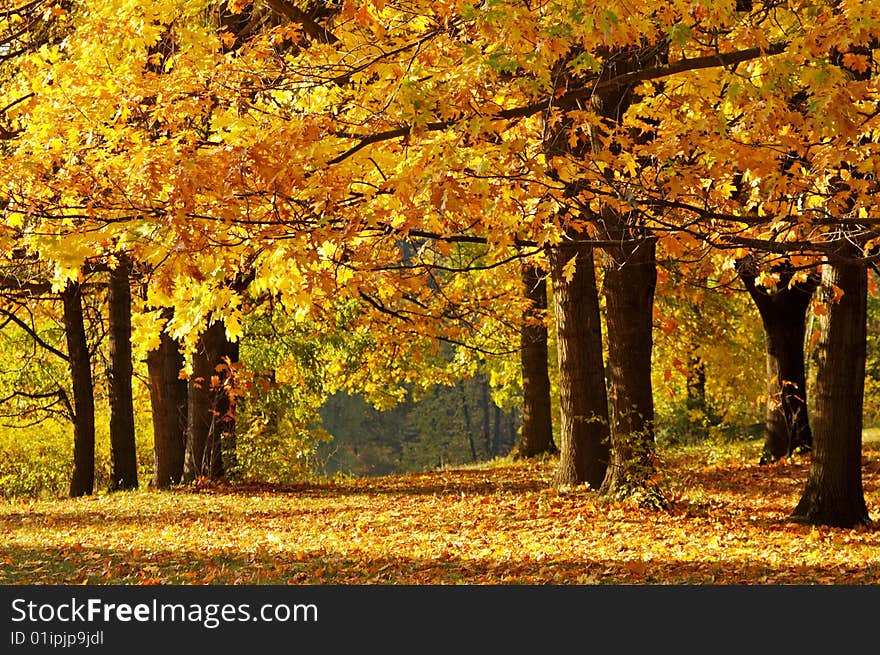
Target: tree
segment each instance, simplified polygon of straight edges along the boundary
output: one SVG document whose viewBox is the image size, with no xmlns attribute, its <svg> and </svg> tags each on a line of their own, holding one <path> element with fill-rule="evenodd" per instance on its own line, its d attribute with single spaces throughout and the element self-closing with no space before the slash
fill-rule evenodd
<svg viewBox="0 0 880 655">
<path fill-rule="evenodd" d="M 570 486 L 586 482 L 593 488 L 598 488 L 604 479 L 609 457 L 609 432 L 608 409 L 602 355 L 601 325 L 592 248 L 588 245 L 567 245 L 563 243 L 551 250 L 550 261 L 556 322 L 561 416 L 560 437 L 560 459 L 555 480 L 557 485 Z"/>
<path fill-rule="evenodd" d="M 186 437 L 188 394 L 187 380 L 183 377 L 184 359 L 180 344 L 163 329 L 160 334 L 158 347 L 147 353 L 147 364 L 152 414 L 153 418 L 154 456 L 153 486 L 161 490 L 182 482 L 186 449 Z M 170 319 L 170 309 L 162 313 Z"/>
<path fill-rule="evenodd" d="M 807 312 L 818 281 L 813 274 L 804 281 L 794 280 L 792 266 L 784 262 L 775 265 L 772 270 L 776 287 L 769 289 L 756 283 L 758 272 L 755 260 L 747 258 L 738 262 L 737 271 L 760 313 L 765 334 L 767 396 L 765 419 L 765 441 L 761 463 L 767 463 L 812 448 L 812 438 L 808 415 L 804 346 Z"/>
<path fill-rule="evenodd" d="M 200 477 L 216 479 L 224 475 L 223 447 L 235 430 L 235 417 L 233 379 L 233 366 L 239 361 L 237 344 L 228 339 L 223 321 L 215 321 L 209 325 L 200 337 L 192 357 L 192 373 L 188 385 L 187 435 L 183 479 L 189 483 Z"/>
<path fill-rule="evenodd" d="M 652 363 L 654 294 L 657 282 L 656 235 L 647 227 L 641 213 L 608 203 L 600 203 L 598 211 L 591 211 L 596 231 L 608 241 L 604 246 L 604 291 L 608 329 L 608 366 L 610 381 L 611 421 L 611 460 L 600 490 L 603 495 L 620 497 L 640 494 L 645 491 L 654 468 L 654 411 L 651 369 Z M 597 93 L 591 105 L 603 120 L 587 132 L 591 152 L 600 155 L 603 151 L 620 152 L 623 147 L 617 139 L 626 135 L 628 143 L 638 145 L 650 142 L 654 133 L 649 123 L 638 131 L 624 120 L 627 111 L 641 99 L 634 85 L 620 84 Z M 652 41 L 646 36 L 638 47 L 610 49 L 605 67 L 612 75 L 625 75 L 668 63 L 668 43 L 664 40 Z M 663 502 L 658 496 L 651 502 Z"/>
<path fill-rule="evenodd" d="M 826 261 L 823 266 L 821 291 L 826 311 L 819 316 L 820 330 L 814 416 L 814 444 L 809 475 L 801 498 L 791 516 L 796 520 L 808 523 L 851 528 L 869 521 L 862 484 L 862 461 L 861 444 L 866 351 L 866 319 L 867 287 L 866 268 L 858 259 L 861 252 L 851 245 L 841 255 L 850 258 Z"/>
<path fill-rule="evenodd" d="M 612 408 L 612 459 L 601 489 L 603 494 L 615 496 L 640 494 L 644 490 L 653 471 L 654 427 L 653 394 L 651 380 L 653 313 L 653 300 L 657 277 L 655 256 L 656 240 L 635 230 L 636 238 L 630 241 L 626 232 L 620 241 L 632 245 L 623 245 L 615 251 L 606 247 L 605 288 Z"/>
<path fill-rule="evenodd" d="M 131 339 L 131 310 L 130 263 L 125 253 L 119 253 L 115 268 L 110 269 L 107 296 L 109 322 L 109 364 L 107 372 L 109 389 L 111 465 L 109 491 L 135 489 L 138 485 L 132 381 L 133 369 Z"/>
<path fill-rule="evenodd" d="M 547 329 L 543 315 L 547 308 L 547 284 L 537 267 L 530 263 L 524 263 L 522 267 L 522 278 L 525 294 L 531 304 L 524 314 L 520 337 L 520 357 L 522 372 L 522 425 L 520 442 L 516 449 L 516 456 L 526 458 L 558 451 L 553 439 L 549 373 L 548 375 L 548 348 Z"/>
<path fill-rule="evenodd" d="M 848 381 L 833 401 L 829 395 L 817 400 L 816 422 L 825 411 L 817 407 L 832 402 L 862 416 L 863 352 L 860 335 L 864 321 L 861 277 L 853 271 L 861 247 L 876 237 L 872 215 L 876 215 L 876 181 L 872 173 L 875 158 L 878 100 L 872 56 L 880 37 L 866 7 L 818 3 L 804 14 L 801 7 L 786 10 L 786 19 L 764 27 L 785 37 L 776 55 L 737 69 L 736 76 L 749 75 L 754 82 L 741 86 L 724 70 L 701 81 L 705 100 L 690 96 L 686 102 L 693 111 L 686 120 L 700 116 L 698 132 L 689 132 L 690 140 L 712 135 L 684 157 L 663 191 L 680 190 L 679 181 L 694 176 L 708 182 L 692 184 L 690 197 L 655 197 L 646 203 L 676 211 L 677 227 L 732 252 L 732 262 L 758 250 L 791 260 L 793 284 L 808 282 L 809 271 L 820 259 L 836 273 L 826 272 L 851 298 L 837 307 L 837 315 L 847 317 L 853 324 L 848 330 L 830 320 L 822 331 L 825 347 L 823 394 L 830 394 L 831 366 L 853 368 L 859 382 Z M 827 451 L 818 456 L 795 516 L 813 524 L 844 525 L 864 521 L 860 471 L 852 452 L 859 451 L 861 419 L 836 422 L 837 438 L 821 437 Z M 677 119 L 668 104 L 662 118 L 668 129 Z M 814 421 L 814 450 L 819 448 L 819 425 Z M 828 466 L 830 461 L 851 463 Z M 690 222 L 682 214 L 697 217 Z"/>
<path fill-rule="evenodd" d="M 73 393 L 74 419 L 74 442 L 73 469 L 70 486 L 70 497 L 89 495 L 94 492 L 95 467 L 95 419 L 94 394 L 91 367 L 91 357 L 86 337 L 83 314 L 81 285 L 78 281 L 70 280 L 61 294 L 63 306 L 64 323 Z"/>
</svg>

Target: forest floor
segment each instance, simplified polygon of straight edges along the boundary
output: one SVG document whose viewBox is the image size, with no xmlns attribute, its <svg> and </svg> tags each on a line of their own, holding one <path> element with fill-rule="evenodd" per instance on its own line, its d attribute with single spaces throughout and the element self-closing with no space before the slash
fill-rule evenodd
<svg viewBox="0 0 880 655">
<path fill-rule="evenodd" d="M 601 501 L 589 489 L 558 491 L 550 485 L 555 462 L 495 462 L 484 466 L 424 473 L 337 481 L 287 488 L 239 484 L 205 485 L 198 489 L 101 494 L 83 499 L 0 501 L 0 584 L 657 584 L 874 584 L 880 582 L 880 525 L 852 530 L 807 527 L 786 521 L 799 497 L 809 466 L 808 458 L 767 466 L 756 465 L 760 443 L 662 448 L 661 488 L 672 503 L 669 510 L 644 509 L 633 504 Z M 863 479 L 871 518 L 880 519 L 880 442 L 865 444 Z"/>
</svg>

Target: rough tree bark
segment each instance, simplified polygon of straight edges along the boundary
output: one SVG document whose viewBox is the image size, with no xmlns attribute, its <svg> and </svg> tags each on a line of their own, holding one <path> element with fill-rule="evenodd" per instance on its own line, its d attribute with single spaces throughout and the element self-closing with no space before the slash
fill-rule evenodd
<svg viewBox="0 0 880 655">
<path fill-rule="evenodd" d="M 594 219 L 606 239 L 617 244 L 604 249 L 605 300 L 608 331 L 608 364 L 611 383 L 611 462 L 600 490 L 603 495 L 615 497 L 647 494 L 645 500 L 653 504 L 664 504 L 663 498 L 649 484 L 654 468 L 654 413 L 651 368 L 654 293 L 657 279 L 656 260 L 656 236 L 643 227 L 638 213 L 628 214 L 610 205 L 600 209 Z M 589 134 L 593 152 L 605 149 L 611 126 L 619 127 L 626 112 L 638 98 L 631 86 L 609 88 L 591 98 L 594 108 L 606 121 L 605 126 L 596 126 Z M 610 52 L 603 73 L 618 75 L 640 70 L 647 66 L 663 64 L 668 58 L 668 43 L 662 41 L 655 44 L 646 43 Z M 650 132 L 632 130 L 630 136 L 633 143 L 648 143 L 653 136 Z"/>
<path fill-rule="evenodd" d="M 761 316 L 765 337 L 767 393 L 765 412 L 765 441 L 760 463 L 768 463 L 801 451 L 809 451 L 813 444 L 807 408 L 806 375 L 804 348 L 806 317 L 810 302 L 819 280 L 812 274 L 806 281 L 790 284 L 794 272 L 790 265 L 778 265 L 772 269 L 779 277 L 776 290 L 772 291 L 756 284 L 757 266 L 755 259 L 748 257 L 737 263 L 737 271 Z"/>
<path fill-rule="evenodd" d="M 110 416 L 109 420 L 111 453 L 109 491 L 134 489 L 138 487 L 134 416 L 132 392 L 132 377 L 133 371 L 131 341 L 131 291 L 129 278 L 130 264 L 126 255 L 120 255 L 117 267 L 109 272 L 108 290 L 109 324 L 108 346 L 109 350 L 108 384 Z"/>
<path fill-rule="evenodd" d="M 555 316 L 556 315 L 561 415 L 559 464 L 555 482 L 559 487 L 587 483 L 595 489 L 602 484 L 609 459 L 609 430 L 607 393 L 605 385 L 600 314 L 592 247 L 581 244 L 568 244 L 564 242 L 551 248 L 550 256 Z M 574 274 L 567 278 L 565 266 L 575 257 Z"/>
<path fill-rule="evenodd" d="M 557 331 L 557 357 L 559 368 L 560 405 L 559 464 L 555 481 L 559 487 L 586 483 L 596 490 L 602 484 L 608 464 L 610 448 L 607 393 L 602 348 L 601 317 L 596 283 L 593 247 L 582 242 L 589 237 L 580 223 L 596 218 L 590 209 L 578 203 L 584 187 L 579 181 L 563 182 L 566 205 L 560 209 L 559 218 L 565 226 L 565 240 L 549 248 L 550 269 Z M 559 157 L 581 160 L 597 149 L 598 140 L 573 138 L 574 119 L 569 115 L 552 116 L 548 113 L 543 147 L 548 159 Z M 560 87 L 583 83 L 566 66 L 581 53 L 574 49 L 558 63 L 555 78 Z"/>
<path fill-rule="evenodd" d="M 70 496 L 75 497 L 92 494 L 94 490 L 95 466 L 95 423 L 94 394 L 90 357 L 85 331 L 80 283 L 70 280 L 61 295 L 66 339 L 74 400 L 74 445 L 73 470 L 70 487 Z"/>
<path fill-rule="evenodd" d="M 854 261 L 824 263 L 821 290 L 827 313 L 819 318 L 820 325 L 814 407 L 813 444 L 810 472 L 801 498 L 792 515 L 794 520 L 811 524 L 849 528 L 870 522 L 862 485 L 861 447 L 866 346 L 867 280 L 865 267 Z M 834 302 L 834 289 L 844 292 L 838 302 Z"/>
<path fill-rule="evenodd" d="M 654 409 L 651 379 L 651 360 L 653 341 L 653 304 L 657 278 L 656 259 L 656 238 L 637 228 L 620 234 L 620 246 L 605 248 L 604 283 L 608 340 L 608 362 L 611 391 L 612 418 L 611 425 L 611 462 L 600 491 L 607 496 L 627 496 L 643 491 L 654 469 L 652 455 L 654 448 Z"/>
<path fill-rule="evenodd" d="M 524 264 L 522 268 L 522 280 L 526 297 L 531 303 L 524 313 L 520 337 L 520 351 L 522 378 L 522 425 L 520 441 L 515 453 L 515 458 L 529 458 L 545 454 L 553 454 L 558 451 L 553 440 L 550 383 L 548 369 L 548 332 L 542 316 L 547 308 L 547 289 L 546 280 L 533 265 Z"/>
<path fill-rule="evenodd" d="M 188 383 L 180 375 L 184 362 L 179 343 L 163 331 L 159 347 L 147 354 L 147 364 L 150 387 L 150 395 L 153 418 L 154 444 L 154 467 L 153 486 L 160 489 L 168 488 L 182 481 L 186 446 L 187 403 Z"/>
<path fill-rule="evenodd" d="M 224 475 L 223 454 L 223 444 L 235 428 L 234 408 L 230 401 L 228 385 L 229 373 L 225 360 L 237 361 L 237 345 L 227 339 L 223 322 L 218 320 L 210 325 L 200 337 L 193 355 L 192 372 L 188 385 L 187 442 L 184 466 L 184 482 L 190 482 L 200 477 L 218 479 Z"/>
</svg>

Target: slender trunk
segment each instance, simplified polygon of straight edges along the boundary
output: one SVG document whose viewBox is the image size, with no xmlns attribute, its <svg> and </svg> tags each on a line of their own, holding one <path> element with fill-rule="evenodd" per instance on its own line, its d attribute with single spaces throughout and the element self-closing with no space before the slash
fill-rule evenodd
<svg viewBox="0 0 880 655">
<path fill-rule="evenodd" d="M 813 447 L 810 472 L 801 498 L 792 515 L 792 519 L 810 524 L 849 528 L 870 522 L 862 485 L 861 446 L 866 349 L 867 279 L 865 268 L 852 261 L 823 265 L 822 288 L 827 314 L 819 317 L 820 325 L 815 400 Z M 833 301 L 834 288 L 844 291 L 838 303 Z"/>
<path fill-rule="evenodd" d="M 227 476 L 233 473 L 238 469 L 237 445 L 236 416 L 241 410 L 233 396 L 227 393 L 222 396 L 223 414 L 226 418 L 223 424 L 221 448 L 222 456 L 222 469 Z M 226 339 L 224 331 L 225 355 L 231 364 L 238 364 L 240 355 L 240 341 L 232 342 Z"/>
<path fill-rule="evenodd" d="M 494 405 L 493 414 L 492 449 L 492 456 L 494 457 L 500 455 L 501 451 L 501 445 L 502 435 L 501 431 L 502 415 L 502 411 L 498 404 Z"/>
<path fill-rule="evenodd" d="M 586 483 L 597 489 L 604 477 L 609 458 L 609 440 L 608 407 L 602 355 L 602 336 L 592 248 L 588 246 L 563 243 L 552 248 L 550 253 L 554 303 L 557 331 L 561 417 L 559 466 L 556 475 L 556 485 L 564 486 Z M 575 258 L 573 272 L 565 267 Z"/>
<path fill-rule="evenodd" d="M 818 281 L 813 275 L 805 282 L 790 284 L 793 270 L 785 265 L 778 266 L 773 270 L 780 276 L 776 291 L 769 291 L 756 285 L 757 266 L 753 258 L 745 258 L 738 263 L 738 272 L 760 313 L 765 336 L 767 395 L 765 411 L 765 442 L 760 463 L 767 463 L 812 448 L 812 437 L 807 410 L 806 371 L 804 349 L 807 310 Z"/>
<path fill-rule="evenodd" d="M 222 448 L 235 426 L 234 409 L 230 401 L 230 373 L 226 360 L 232 360 L 233 346 L 226 337 L 223 321 L 216 321 L 210 325 L 200 337 L 193 355 L 192 370 L 188 388 L 187 439 L 184 467 L 184 481 L 190 482 L 200 477 L 219 480 L 224 474 Z"/>
<path fill-rule="evenodd" d="M 188 388 L 187 381 L 179 376 L 185 363 L 178 342 L 163 331 L 159 347 L 147 354 L 147 363 L 150 385 L 150 395 L 153 418 L 154 444 L 154 471 L 153 484 L 156 488 L 163 489 L 182 482 L 186 445 L 187 399 Z"/>
<path fill-rule="evenodd" d="M 480 404 L 482 417 L 481 426 L 481 434 L 486 460 L 490 459 L 492 455 L 490 415 L 490 408 L 489 387 L 488 382 L 485 377 L 481 376 L 478 380 L 480 388 Z"/>
<path fill-rule="evenodd" d="M 706 438 L 707 432 L 708 407 L 706 397 L 706 384 L 705 365 L 701 357 L 696 354 L 692 354 L 688 361 L 686 385 L 687 392 L 686 405 L 689 415 L 690 432 L 691 436 L 699 439 Z"/>
<path fill-rule="evenodd" d="M 109 363 L 108 372 L 110 445 L 111 449 L 109 491 L 134 489 L 138 487 L 132 383 L 133 369 L 131 343 L 131 292 L 129 280 L 129 262 L 126 256 L 120 255 L 118 266 L 110 271 L 108 289 L 109 323 Z"/>
<path fill-rule="evenodd" d="M 465 426 L 465 431 L 467 435 L 472 461 L 475 464 L 478 460 L 472 427 L 472 424 L 469 407 L 467 400 L 467 385 L 462 384 L 459 386 L 462 397 L 462 409 Z"/>
<path fill-rule="evenodd" d="M 558 452 L 553 440 L 550 386 L 548 367 L 548 332 L 543 316 L 547 308 L 547 295 L 546 280 L 534 266 L 526 264 L 522 269 L 522 278 L 526 296 L 530 302 L 530 307 L 525 311 L 520 334 L 523 406 L 522 436 L 515 457 L 527 458 Z"/>
<path fill-rule="evenodd" d="M 518 413 L 516 409 L 514 409 L 509 413 L 508 420 L 508 425 L 507 442 L 509 450 L 513 450 L 517 445 L 518 433 Z"/>
<path fill-rule="evenodd" d="M 61 295 L 69 362 L 74 400 L 74 464 L 70 487 L 70 496 L 75 497 L 92 494 L 94 490 L 95 466 L 95 421 L 94 394 L 89 351 L 85 331 L 82 303 L 82 292 L 78 282 L 70 281 Z"/>
<path fill-rule="evenodd" d="M 604 273 L 612 415 L 612 459 L 601 490 L 603 494 L 617 497 L 634 495 L 647 491 L 650 477 L 653 472 L 654 430 L 654 410 L 651 380 L 651 362 L 653 339 L 653 305 L 657 276 L 655 255 L 656 239 L 642 230 L 631 230 L 620 235 L 621 246 L 606 249 Z M 624 238 L 634 239 L 625 246 Z"/>
</svg>

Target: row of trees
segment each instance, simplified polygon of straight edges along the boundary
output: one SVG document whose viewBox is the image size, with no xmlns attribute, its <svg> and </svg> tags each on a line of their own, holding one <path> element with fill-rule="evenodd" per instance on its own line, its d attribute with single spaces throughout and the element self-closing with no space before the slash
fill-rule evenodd
<svg viewBox="0 0 880 655">
<path fill-rule="evenodd" d="M 842 0 L 641 3 L 505 2 L 257 2 L 64 3 L 34 0 L 3 12 L 4 247 L 37 259 L 75 317 L 77 286 L 88 262 L 103 262 L 113 272 L 129 260 L 144 280 L 143 310 L 156 320 L 137 338 L 169 344 L 159 388 L 168 389 L 179 351 L 189 380 L 187 461 L 195 471 L 217 473 L 214 418 L 232 415 L 204 393 L 224 387 L 221 361 L 232 362 L 243 315 L 271 302 L 320 331 L 338 328 L 339 311 L 353 312 L 345 331 L 372 341 L 343 383 L 379 395 L 386 381 L 408 386 L 435 375 L 453 376 L 473 365 L 466 353 L 522 352 L 524 456 L 550 448 L 542 302 L 550 281 L 559 366 L 559 485 L 588 483 L 602 494 L 664 502 L 652 487 L 654 414 L 651 362 L 657 293 L 669 293 L 658 276 L 658 258 L 673 259 L 682 276 L 715 284 L 737 273 L 758 306 L 766 332 L 769 389 L 767 460 L 811 446 L 813 468 L 794 516 L 812 523 L 854 525 L 869 520 L 861 488 L 860 447 L 866 332 L 866 270 L 874 256 L 878 96 L 876 66 L 880 19 L 870 3 Z M 803 361 L 804 316 L 817 286 L 818 355 L 812 431 L 808 429 Z M 688 359 L 694 403 L 700 403 L 701 365 L 698 357 Z M 437 340 L 465 348 L 449 366 Z M 71 369 L 83 342 L 68 331 Z M 169 425 L 169 410 L 156 410 L 157 424 Z M 90 411 L 74 392 L 78 417 Z M 164 407 L 180 408 L 168 390 Z M 122 345 L 110 359 L 127 358 Z"/>
<path fill-rule="evenodd" d="M 95 483 L 95 377 L 93 370 L 98 348 L 104 336 L 95 332 L 106 328 L 105 390 L 109 405 L 110 457 L 110 491 L 138 488 L 138 470 L 135 437 L 135 411 L 133 395 L 134 363 L 132 348 L 132 269 L 124 257 L 113 268 L 91 266 L 90 282 L 69 281 L 60 293 L 52 293 L 50 285 L 39 276 L 40 266 L 17 264 L 5 280 L 4 299 L 35 310 L 27 322 L 8 312 L 11 322 L 51 355 L 62 358 L 70 371 L 66 384 L 53 377 L 21 382 L 20 388 L 4 401 L 26 398 L 24 411 L 44 416 L 58 404 L 74 426 L 74 449 L 70 496 L 93 494 Z M 182 379 L 183 357 L 178 343 L 163 333 L 158 346 L 147 354 L 146 361 L 154 430 L 155 468 L 152 484 L 161 488 L 206 475 L 223 475 L 221 443 L 234 433 L 233 393 L 230 374 L 237 361 L 237 344 L 228 341 L 222 322 L 211 325 L 200 337 L 191 360 L 194 374 Z M 67 352 L 53 346 L 51 336 L 40 336 L 57 306 Z M 96 294 L 91 322 L 85 318 L 84 294 Z M 100 319 L 101 306 L 106 306 L 106 322 Z"/>
</svg>

